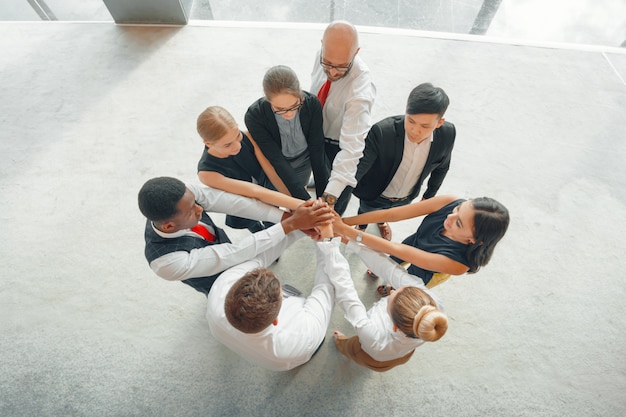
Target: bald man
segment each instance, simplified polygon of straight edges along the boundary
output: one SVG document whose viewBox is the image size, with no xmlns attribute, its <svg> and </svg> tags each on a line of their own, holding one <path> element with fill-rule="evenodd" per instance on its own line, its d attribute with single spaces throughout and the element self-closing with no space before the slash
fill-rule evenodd
<svg viewBox="0 0 626 417">
<path fill-rule="evenodd" d="M 360 50 L 357 30 L 351 23 L 344 21 L 334 21 L 325 29 L 320 50 L 317 54 L 312 73 L 311 93 L 317 94 L 323 107 L 323 129 L 326 140 L 325 147 L 327 155 L 332 164 L 330 178 L 322 198 L 340 214 L 344 212 L 350 199 L 352 188 L 356 186 L 356 168 L 365 148 L 365 138 L 371 126 L 371 112 L 377 92 L 368 68 L 358 55 Z"/>
</svg>

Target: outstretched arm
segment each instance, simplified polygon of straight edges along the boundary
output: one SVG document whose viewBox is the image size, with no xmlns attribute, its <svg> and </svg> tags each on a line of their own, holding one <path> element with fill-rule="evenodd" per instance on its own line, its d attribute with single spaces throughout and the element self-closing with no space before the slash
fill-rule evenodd
<svg viewBox="0 0 626 417">
<path fill-rule="evenodd" d="M 457 197 L 449 195 L 443 195 L 420 201 L 403 206 L 388 209 L 378 210 L 354 216 L 342 218 L 347 225 L 352 225 L 373 223 L 392 222 L 409 219 L 429 214 L 438 210 L 448 204 L 457 199 Z"/>
<path fill-rule="evenodd" d="M 198 171 L 198 177 L 202 183 L 210 187 L 231 193 L 247 197 L 253 198 L 274 206 L 287 208 L 292 210 L 297 208 L 303 201 L 276 191 L 270 190 L 261 186 L 245 181 L 238 180 L 226 177 L 219 173 L 212 171 Z"/>
<path fill-rule="evenodd" d="M 244 132 L 252 144 L 254 149 L 254 153 L 261 167 L 270 181 L 278 191 L 288 196 L 292 196 L 287 187 L 277 173 L 275 169 L 269 160 L 265 156 L 257 144 L 251 136 L 249 132 Z"/>
<path fill-rule="evenodd" d="M 411 263 L 424 269 L 455 275 L 460 275 L 468 271 L 468 267 L 443 255 L 431 253 L 422 250 L 402 243 L 391 242 L 377 236 L 367 233 L 361 232 L 346 224 L 336 217 L 333 224 L 334 232 L 351 240 L 355 240 L 359 235 L 362 243 L 377 251 L 395 256 L 403 260 Z M 431 200 L 424 200 L 427 202 Z"/>
<path fill-rule="evenodd" d="M 321 268 L 335 288 L 335 301 L 340 307 L 344 311 L 346 319 L 355 327 L 362 327 L 368 320 L 366 310 L 358 295 L 352 279 L 348 262 L 341 253 L 339 247 L 339 238 L 329 242 L 321 242 L 316 244 L 317 250 L 317 261 L 318 269 Z"/>
<path fill-rule="evenodd" d="M 386 255 L 354 241 L 349 241 L 346 247 L 346 252 L 352 252 L 358 255 L 365 264 L 373 273 L 382 278 L 394 288 L 398 289 L 404 286 L 411 286 L 425 288 L 423 281 L 420 277 L 408 273 L 407 270 Z"/>
</svg>

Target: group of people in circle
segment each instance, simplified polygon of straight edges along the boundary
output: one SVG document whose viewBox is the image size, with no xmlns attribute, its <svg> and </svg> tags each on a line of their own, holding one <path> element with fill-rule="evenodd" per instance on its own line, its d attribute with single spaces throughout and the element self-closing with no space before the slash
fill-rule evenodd
<svg viewBox="0 0 626 417">
<path fill-rule="evenodd" d="M 404 114 L 392 116 L 371 124 L 371 114 L 377 92 L 369 70 L 359 55 L 358 31 L 350 22 L 336 21 L 327 26 L 313 67 L 311 93 L 302 89 L 295 71 L 283 64 L 269 68 L 263 78 L 263 96 L 249 106 L 244 118 L 246 130 L 241 129 L 226 108 L 210 105 L 197 118 L 197 130 L 205 145 L 198 166 L 198 177 L 203 186 L 163 176 L 148 180 L 139 192 L 139 206 L 146 219 L 146 257 L 152 270 L 164 279 L 181 281 L 207 295 L 207 321 L 214 337 L 249 361 L 273 370 L 288 370 L 308 362 L 324 341 L 334 304 L 338 305 L 357 334 L 349 337 L 335 330 L 334 341 L 341 354 L 374 371 L 386 371 L 406 362 L 424 341 L 436 341 L 444 335 L 449 325 L 440 300 L 432 289 L 452 276 L 476 272 L 490 261 L 496 246 L 508 229 L 509 213 L 496 199 L 485 197 L 466 199 L 436 194 L 448 172 L 456 134 L 455 126 L 443 118 L 450 101 L 443 88 L 422 82 L 410 92 Z M 313 288 L 308 296 L 278 279 L 269 267 L 293 242 L 306 235 L 314 239 L 317 264 Z M 340 248 L 343 243 L 346 251 L 357 254 L 368 267 L 368 276 L 387 282 L 377 288 L 382 298 L 367 310 L 354 287 L 348 263 Z M 390 223 L 424 216 L 418 230 L 400 243 L 393 241 Z M 250 230 L 251 236 L 233 244 L 223 230 L 214 224 L 207 212 L 225 212 L 227 227 Z M 352 195 L 360 198 L 357 216 L 343 216 Z M 366 231 L 368 224 L 377 225 L 380 237 Z M 427 187 L 419 198 L 423 183 Z"/>
</svg>

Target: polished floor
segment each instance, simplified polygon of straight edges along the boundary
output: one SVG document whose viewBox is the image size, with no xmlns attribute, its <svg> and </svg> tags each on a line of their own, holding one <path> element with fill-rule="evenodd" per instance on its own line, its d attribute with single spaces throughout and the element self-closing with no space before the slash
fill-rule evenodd
<svg viewBox="0 0 626 417">
<path fill-rule="evenodd" d="M 509 41 L 541 43 L 551 42 L 619 47 L 626 43 L 626 2 L 619 0 L 442 0 L 435 1 L 425 0 L 325 0 L 312 2 L 308 0 L 187 0 L 180 3 L 191 5 L 187 13 L 190 20 L 315 23 L 326 23 L 335 19 L 346 19 L 357 25 L 418 30 L 460 34 L 478 34 L 493 38 L 503 38 Z M 113 20 L 103 0 L 13 0 L 0 3 L 0 21 L 27 21 L 48 20 L 71 21 L 109 21 Z"/>
<path fill-rule="evenodd" d="M 0 416 L 269 416 L 431 416 L 615 417 L 626 411 L 626 322 L 624 318 L 626 209 L 626 52 L 623 48 L 520 45 L 469 35 L 436 34 L 400 29 L 360 27 L 361 55 L 370 66 L 378 91 L 373 120 L 402 113 L 407 94 L 417 84 L 428 80 L 445 88 L 452 100 L 446 118 L 456 125 L 458 134 L 451 170 L 440 192 L 467 197 L 490 195 L 505 204 L 512 214 L 511 227 L 488 265 L 476 275 L 456 277 L 437 288 L 450 319 L 449 331 L 441 341 L 420 347 L 408 364 L 379 375 L 345 360 L 332 345 L 332 329 L 353 333 L 339 310 L 334 310 L 326 341 L 312 361 L 290 372 L 274 373 L 243 361 L 211 337 L 205 318 L 206 298 L 182 284 L 163 281 L 151 272 L 143 256 L 143 219 L 137 208 L 137 189 L 152 176 L 169 175 L 193 182 L 202 146 L 195 130 L 196 116 L 209 105 L 226 106 L 241 123 L 247 106 L 262 94 L 261 77 L 270 65 L 289 64 L 307 87 L 324 24 L 291 25 L 197 20 L 184 27 L 119 26 L 108 22 L 0 22 L 0 78 L 3 84 L 0 105 L 0 255 Z M 314 265 L 311 242 L 304 239 L 288 250 L 274 268 L 281 280 L 309 292 Z M 353 280 L 366 306 L 376 301 L 375 286 L 357 257 L 349 256 Z M 420 219 L 393 223 L 394 241 L 414 232 Z M 234 241 L 248 232 L 228 231 Z M 357 211 L 354 199 L 346 213 Z"/>
</svg>

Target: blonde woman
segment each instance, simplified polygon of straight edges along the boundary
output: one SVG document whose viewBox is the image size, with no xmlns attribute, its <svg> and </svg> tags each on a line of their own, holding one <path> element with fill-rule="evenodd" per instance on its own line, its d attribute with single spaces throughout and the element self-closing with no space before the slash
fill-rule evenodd
<svg viewBox="0 0 626 417">
<path fill-rule="evenodd" d="M 211 106 L 204 110 L 197 119 L 197 130 L 203 141 L 205 146 L 202 156 L 198 164 L 198 176 L 201 182 L 213 188 L 244 196 L 263 200 L 260 196 L 270 190 L 276 189 L 284 194 L 286 190 L 282 181 L 278 178 L 270 165 L 257 159 L 258 151 L 255 147 L 253 139 L 240 130 L 233 116 L 225 108 L 218 106 Z M 226 215 L 226 225 L 233 228 L 240 229 L 246 228 L 253 233 L 271 226 L 271 223 L 261 222 L 234 216 Z M 283 207 L 293 209 L 303 202 L 286 194 L 281 202 Z"/>
<path fill-rule="evenodd" d="M 426 288 L 421 279 L 408 273 L 398 264 L 382 254 L 353 241 L 348 241 L 347 250 L 358 254 L 368 267 L 377 274 L 387 279 L 398 290 L 392 290 L 390 296 L 382 298 L 367 311 L 359 298 L 351 280 L 348 285 L 335 285 L 336 302 L 344 311 L 345 317 L 355 329 L 356 336 L 348 337 L 338 331 L 334 332 L 335 344 L 340 352 L 360 365 L 378 372 L 383 372 L 405 363 L 411 358 L 415 349 L 424 343 L 438 341 L 445 333 L 448 326 L 447 316 L 441 311 L 440 303 L 436 296 Z M 346 260 L 344 268 L 348 268 Z"/>
</svg>

